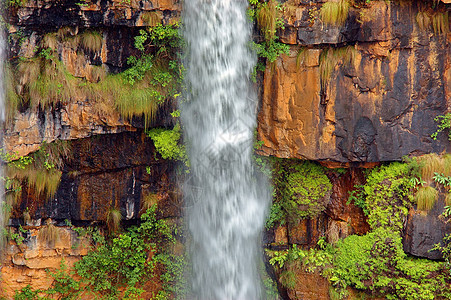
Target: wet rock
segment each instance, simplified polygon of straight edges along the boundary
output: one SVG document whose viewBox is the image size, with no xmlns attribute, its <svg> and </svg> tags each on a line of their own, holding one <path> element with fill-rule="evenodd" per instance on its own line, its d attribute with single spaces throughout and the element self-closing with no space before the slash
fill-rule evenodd
<svg viewBox="0 0 451 300">
<path fill-rule="evenodd" d="M 55 196 L 50 199 L 44 199 L 35 195 L 32 189 L 26 189 L 13 214 L 14 218 L 21 218 L 22 212 L 28 210 L 32 219 L 48 218 L 62 220 L 66 219 L 76 221 L 104 221 L 109 210 L 113 208 L 120 208 L 123 219 L 128 220 L 138 218 L 142 210 L 144 195 L 153 194 L 158 195 L 155 202 L 159 205 L 161 217 L 180 216 L 183 206 L 182 200 L 177 195 L 173 179 L 174 165 L 163 160 L 158 160 L 151 139 L 144 136 L 141 132 L 110 135 L 103 135 L 90 138 L 77 140 L 72 143 L 73 158 L 67 162 L 61 178 L 61 182 Z"/>
<path fill-rule="evenodd" d="M 444 206 L 443 196 L 442 194 L 434 206 L 428 213 L 415 210 L 416 209 L 411 209 L 407 218 L 403 238 L 403 244 L 405 252 L 412 255 L 432 259 L 441 259 L 443 255 L 438 251 L 430 251 L 435 245 L 441 243 L 445 235 L 451 232 L 451 224 L 445 223 L 442 217 L 440 217 Z"/>
</svg>

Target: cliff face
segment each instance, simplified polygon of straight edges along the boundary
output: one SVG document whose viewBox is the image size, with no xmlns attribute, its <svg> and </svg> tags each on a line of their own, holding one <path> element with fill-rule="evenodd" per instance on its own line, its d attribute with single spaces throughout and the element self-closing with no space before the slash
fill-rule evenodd
<svg viewBox="0 0 451 300">
<path fill-rule="evenodd" d="M 418 156 L 423 154 L 449 152 L 451 145 L 445 134 L 439 134 L 436 141 L 430 137 L 438 128 L 434 118 L 450 111 L 451 95 L 450 28 L 437 31 L 433 26 L 419 26 L 418 15 L 430 10 L 425 3 L 418 1 L 373 1 L 352 6 L 343 25 L 324 24 L 320 16 L 321 1 L 302 1 L 290 0 L 281 5 L 285 27 L 277 32 L 282 42 L 291 46 L 288 55 L 283 54 L 272 64 L 268 63 L 257 84 L 260 92 L 257 137 L 263 144 L 258 153 L 264 156 L 317 161 L 328 167 L 348 166 L 346 171 L 325 170 L 332 187 L 324 202 L 324 209 L 316 216 L 282 224 L 278 223 L 265 231 L 264 246 L 273 249 L 285 249 L 294 244 L 306 248 L 314 248 L 323 236 L 331 244 L 352 234 L 365 235 L 371 228 L 362 209 L 349 200 L 349 194 L 356 186 L 365 184 L 365 170 L 359 167 L 373 167 L 381 162 L 398 161 L 405 155 Z M 158 218 L 179 218 L 185 208 L 175 181 L 176 163 L 162 159 L 153 142 L 144 132 L 146 117 L 125 115 L 114 101 L 113 91 L 101 101 L 88 92 L 78 90 L 52 105 L 21 104 L 14 110 L 5 126 L 4 143 L 7 152 L 17 152 L 20 157 L 32 153 L 47 143 L 69 139 L 71 155 L 64 158 L 59 186 L 52 197 L 41 196 L 33 187 L 24 186 L 20 197 L 13 207 L 9 225 L 16 227 L 21 224 L 27 233 L 25 243 L 20 247 L 12 241 L 8 245 L 2 269 L 4 290 L 0 290 L 7 298 L 12 298 L 14 291 L 30 284 L 35 288 L 47 288 L 52 282 L 44 276 L 46 268 L 57 268 L 62 256 L 70 266 L 87 253 L 87 248 L 77 242 L 75 233 L 65 223 L 66 219 L 79 226 L 94 224 L 104 226 L 110 208 L 119 208 L 125 223 L 135 223 L 150 200 L 158 204 Z M 77 87 L 100 82 L 105 75 L 121 73 L 128 68 L 127 58 L 140 53 L 134 45 L 140 29 L 158 24 L 174 24 L 179 20 L 182 4 L 178 1 L 100 1 L 83 1 L 77 4 L 72 1 L 27 1 L 18 7 L 12 7 L 9 16 L 10 48 L 8 52 L 9 59 L 14 65 L 18 57 L 33 59 L 40 55 L 36 49 L 48 42 L 48 34 L 55 34 L 54 54 L 69 74 L 78 80 Z M 415 256 L 437 259 L 441 255 L 427 251 L 450 231 L 450 226 L 438 219 L 444 207 L 446 190 L 441 190 L 439 200 L 427 215 L 412 208 L 404 220 L 404 251 Z M 290 289 L 280 288 L 288 299 L 329 299 L 329 282 L 318 274 L 300 271 L 296 274 L 297 282 L 312 282 L 310 286 L 300 285 Z M 175 110 L 174 98 L 169 97 L 152 115 L 150 127 L 172 127 L 176 121 L 168 114 Z M 39 239 L 38 232 L 48 217 L 60 228 L 62 239 L 50 246 Z M 100 31 L 100 47 L 93 50 L 73 41 L 88 31 Z M 27 92 L 26 82 L 20 81 L 15 83 L 19 90 Z M 438 13 L 449 11 L 449 5 L 439 4 Z M 97 73 L 100 66 L 105 74 Z"/>
<path fill-rule="evenodd" d="M 268 66 L 264 74 L 262 102 L 258 125 L 259 139 L 264 141 L 262 153 L 267 155 L 346 163 L 388 161 L 400 160 L 405 155 L 419 155 L 432 152 L 441 152 L 450 148 L 445 136 L 434 142 L 430 136 L 436 129 L 435 116 L 444 114 L 450 107 L 450 65 L 449 34 L 436 34 L 429 28 L 420 28 L 416 20 L 417 15 L 422 11 L 421 3 L 386 2 L 375 1 L 360 9 L 351 9 L 343 27 L 324 24 L 314 13 L 318 9 L 317 4 L 309 5 L 291 1 L 284 4 L 287 23 L 285 30 L 281 33 L 282 41 L 296 46 L 292 47 L 289 55 L 280 57 L 273 66 Z M 326 65 L 332 61 L 336 63 L 331 67 Z"/>
</svg>

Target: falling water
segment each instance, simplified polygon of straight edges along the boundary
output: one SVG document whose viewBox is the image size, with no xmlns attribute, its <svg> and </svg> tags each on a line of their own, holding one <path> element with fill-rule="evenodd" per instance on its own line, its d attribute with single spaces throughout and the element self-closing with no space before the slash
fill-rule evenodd
<svg viewBox="0 0 451 300">
<path fill-rule="evenodd" d="M 186 140 L 188 141 L 191 170 L 189 178 L 185 184 L 185 198 L 190 204 L 187 214 L 189 227 L 192 237 L 192 292 L 194 298 L 214 300 L 219 299 L 261 299 L 260 281 L 257 267 L 259 259 L 259 237 L 263 226 L 268 198 L 267 185 L 256 178 L 254 171 L 252 156 L 253 130 L 256 124 L 256 104 L 255 97 L 250 88 L 250 75 L 256 58 L 249 48 L 251 28 L 246 15 L 247 0 L 187 0 L 184 5 L 184 37 L 187 44 L 185 61 L 187 93 L 186 98 L 180 105 Z"/>
</svg>

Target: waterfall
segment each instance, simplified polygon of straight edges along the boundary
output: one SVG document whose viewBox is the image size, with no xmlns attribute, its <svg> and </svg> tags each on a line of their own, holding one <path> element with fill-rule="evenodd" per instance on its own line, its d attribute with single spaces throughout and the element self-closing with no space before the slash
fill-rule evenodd
<svg viewBox="0 0 451 300">
<path fill-rule="evenodd" d="M 261 285 L 257 268 L 260 257 L 260 239 L 269 198 L 268 185 L 257 178 L 254 169 L 252 156 L 253 146 L 253 131 L 256 125 L 256 97 L 250 88 L 250 77 L 256 58 L 249 48 L 251 33 L 251 26 L 246 14 L 248 4 L 247 0 L 189 0 L 184 3 L 183 20 L 184 24 L 183 35 L 186 42 L 186 57 L 184 63 L 186 70 L 185 81 L 187 90 L 185 99 L 180 104 L 181 114 L 191 167 L 189 177 L 184 186 L 185 199 L 189 205 L 187 210 L 188 226 L 192 237 L 191 246 L 192 268 L 191 283 L 193 298 L 214 300 L 219 299 L 262 299 Z"/>
</svg>

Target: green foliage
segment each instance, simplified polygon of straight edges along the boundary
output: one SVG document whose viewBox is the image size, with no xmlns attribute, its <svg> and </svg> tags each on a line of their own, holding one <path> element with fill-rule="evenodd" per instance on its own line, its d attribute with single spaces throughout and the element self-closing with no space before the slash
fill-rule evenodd
<svg viewBox="0 0 451 300">
<path fill-rule="evenodd" d="M 438 130 L 430 136 L 434 139 L 435 140 L 436 140 L 439 133 L 443 131 L 448 131 L 448 139 L 451 140 L 451 129 L 450 131 L 451 125 L 451 113 L 447 113 L 447 114 L 439 116 L 437 116 L 434 120 L 439 123 L 438 126 Z"/>
<path fill-rule="evenodd" d="M 380 227 L 398 231 L 402 229 L 402 223 L 414 201 L 413 193 L 415 186 L 410 179 L 413 171 L 412 167 L 409 164 L 397 162 L 379 167 L 372 170 L 367 179 L 367 182 L 364 187 L 364 191 L 366 199 L 366 204 L 370 214 L 368 218 L 368 222 L 372 229 Z"/>
<path fill-rule="evenodd" d="M 282 8 L 281 7 L 277 0 L 270 0 L 268 1 L 250 1 L 250 6 L 248 13 L 251 19 L 256 20 L 259 29 L 264 38 L 264 42 L 258 43 L 253 42 L 252 45 L 257 54 L 267 62 L 273 63 L 282 53 L 289 54 L 289 46 L 278 41 L 278 37 L 276 34 L 277 29 L 283 29 L 284 25 L 281 13 Z M 261 71 L 261 68 L 256 69 Z"/>
<path fill-rule="evenodd" d="M 168 225 L 166 221 L 156 219 L 156 206 L 154 206 L 141 216 L 141 223 L 137 226 L 132 226 L 120 234 L 108 240 L 91 228 L 73 228 L 82 237 L 89 235 L 94 244 L 86 256 L 76 263 L 73 272 L 69 272 L 63 260 L 59 270 L 50 274 L 54 280 L 50 288 L 46 290 L 38 290 L 34 291 L 29 287 L 17 292 L 14 299 L 42 299 L 36 298 L 40 294 L 49 296 L 53 299 L 80 299 L 80 294 L 89 295 L 94 299 L 140 299 L 143 292 L 142 283 L 151 280 L 157 280 L 155 271 L 157 267 L 163 271 L 159 278 L 163 283 L 163 289 L 159 292 L 160 298 L 156 295 L 155 299 L 166 299 L 170 298 L 183 299 L 185 293 L 184 289 L 183 274 L 186 267 L 186 258 L 182 255 L 176 255 L 168 252 L 169 246 L 175 243 L 172 227 Z"/>
<path fill-rule="evenodd" d="M 178 24 L 164 26 L 159 24 L 146 30 L 141 30 L 139 35 L 135 39 L 135 45 L 140 51 L 138 56 L 129 57 L 127 61 L 129 68 L 121 73 L 107 76 L 104 68 L 91 65 L 92 74 L 86 77 L 92 82 L 87 82 L 83 79 L 72 76 L 67 70 L 54 51 L 58 42 L 71 42 L 75 48 L 81 47 L 90 51 L 98 52 L 102 45 L 102 35 L 94 31 L 87 31 L 73 37 L 68 37 L 71 28 L 61 28 L 58 32 L 45 35 L 38 50 L 38 56 L 28 59 L 19 60 L 16 68 L 19 75 L 18 85 L 12 80 L 6 81 L 14 92 L 8 92 L 8 99 L 13 110 L 6 115 L 11 119 L 20 105 L 29 105 L 42 108 L 52 106 L 58 103 L 65 103 L 72 99 L 90 99 L 94 104 L 94 108 L 103 113 L 112 113 L 117 109 L 125 118 L 144 117 L 145 126 L 150 125 L 159 106 L 169 98 L 174 98 L 178 96 L 182 78 L 183 68 L 177 61 L 177 54 L 178 48 L 181 44 L 181 39 L 178 33 Z"/>
<path fill-rule="evenodd" d="M 280 203 L 273 203 L 271 206 L 269 215 L 264 226 L 268 229 L 269 229 L 271 228 L 279 222 L 282 226 L 285 222 L 285 214 Z"/>
<path fill-rule="evenodd" d="M 442 173 L 440 173 L 434 172 L 433 180 L 438 183 L 443 185 L 443 186 L 447 188 L 451 187 L 451 176 L 446 176 Z"/>
<path fill-rule="evenodd" d="M 283 224 L 287 221 L 292 222 L 296 222 L 300 219 L 314 217 L 324 210 L 330 194 L 332 186 L 328 178 L 325 174 L 325 169 L 318 164 L 306 161 L 270 158 L 259 156 L 254 157 L 258 170 L 272 181 L 273 191 L 273 202 L 265 226 L 269 229 L 278 223 Z"/>
<path fill-rule="evenodd" d="M 446 292 L 448 288 L 443 276 L 443 267 L 441 263 L 422 259 L 407 258 L 402 247 L 402 239 L 399 233 L 389 231 L 381 227 L 363 236 L 350 236 L 337 243 L 337 247 L 333 253 L 333 267 L 330 274 L 330 280 L 337 288 L 342 290 L 341 295 L 345 295 L 344 289 L 349 285 L 364 290 L 368 290 L 375 294 L 382 294 L 388 299 L 434 299 L 434 297 Z"/>
<path fill-rule="evenodd" d="M 167 159 L 178 160 L 183 161 L 188 167 L 188 160 L 186 152 L 185 145 L 180 144 L 181 133 L 181 129 L 179 123 L 177 123 L 172 130 L 157 128 L 149 130 L 147 134 L 153 141 L 156 149 L 163 159 Z"/>
<path fill-rule="evenodd" d="M 6 3 L 8 7 L 13 8 L 17 8 L 23 6 L 25 4 L 25 0 L 7 0 Z"/>
<path fill-rule="evenodd" d="M 325 209 L 326 204 L 331 191 L 332 185 L 327 177 L 324 173 L 324 168 L 316 164 L 307 161 L 290 167 L 289 168 L 289 173 L 286 179 L 287 181 L 287 188 L 285 201 L 281 203 L 282 207 L 286 210 L 290 219 L 293 220 L 300 218 L 312 217 L 316 216 Z"/>
<path fill-rule="evenodd" d="M 424 299 L 449 298 L 451 294 L 449 275 L 450 237 L 446 238 L 442 245 L 436 245 L 435 250 L 440 250 L 444 255 L 446 263 L 421 259 L 410 258 L 403 251 L 401 232 L 403 228 L 403 223 L 416 198 L 419 208 L 429 209 L 430 205 L 420 198 L 429 198 L 436 199 L 437 191 L 431 187 L 421 187 L 414 200 L 413 196 L 420 181 L 418 177 L 425 164 L 421 164 L 421 159 L 413 159 L 405 163 L 391 163 L 372 169 L 367 175 L 366 182 L 363 186 L 359 186 L 351 193 L 348 202 L 353 201 L 363 208 L 368 216 L 368 221 L 371 227 L 371 231 L 363 236 L 352 235 L 332 245 L 322 242 L 318 244 L 319 249 L 302 250 L 293 245 L 289 250 L 269 252 L 270 263 L 281 271 L 281 283 L 288 288 L 293 288 L 296 283 L 296 272 L 300 268 L 308 272 L 318 272 L 328 279 L 333 289 L 332 293 L 336 299 L 344 299 L 347 295 L 347 287 L 351 286 L 375 296 L 382 296 L 388 299 Z M 275 178 L 284 173 L 277 165 Z M 449 218 L 450 213 L 448 208 L 444 217 Z"/>
<path fill-rule="evenodd" d="M 278 57 L 282 54 L 288 54 L 290 49 L 289 45 L 281 43 L 281 42 L 275 40 L 271 40 L 264 43 L 254 43 L 252 44 L 259 57 L 261 57 L 265 59 L 269 62 L 271 63 L 275 62 Z"/>
<path fill-rule="evenodd" d="M 354 186 L 355 190 L 349 191 L 349 195 L 348 200 L 346 204 L 349 205 L 353 201 L 354 205 L 361 208 L 366 216 L 370 215 L 369 214 L 369 211 L 366 204 L 365 194 L 363 188 L 365 187 L 362 185 L 358 185 Z"/>
<path fill-rule="evenodd" d="M 320 16 L 323 22 L 327 24 L 339 25 L 343 25 L 347 18 L 350 5 L 349 0 L 340 0 L 337 2 L 333 2 L 331 1 L 324 3 L 320 10 Z"/>
<path fill-rule="evenodd" d="M 40 290 L 33 290 L 30 285 L 27 285 L 27 286 L 21 289 L 20 293 L 16 293 L 14 296 L 14 300 L 34 300 L 43 299 L 39 296 Z"/>
</svg>

